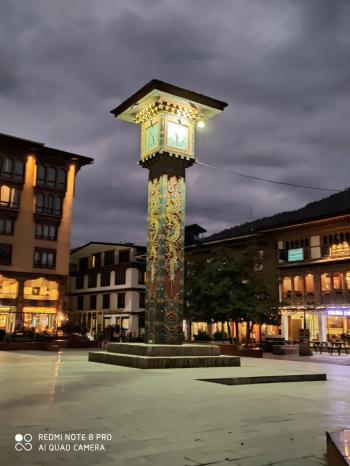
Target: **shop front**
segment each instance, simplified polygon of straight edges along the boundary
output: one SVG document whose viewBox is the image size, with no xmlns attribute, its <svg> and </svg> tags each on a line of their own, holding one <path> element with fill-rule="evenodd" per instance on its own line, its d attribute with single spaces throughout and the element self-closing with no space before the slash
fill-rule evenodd
<svg viewBox="0 0 350 466">
<path fill-rule="evenodd" d="M 329 337 L 329 339 L 336 338 L 345 338 L 350 339 L 350 306 L 343 305 L 345 306 L 327 306 L 326 310 L 327 314 L 327 334 Z"/>
<path fill-rule="evenodd" d="M 0 306 L 0 330 L 2 330 L 8 333 L 12 331 L 13 331 L 15 323 L 16 315 L 16 307 L 14 306 L 2 306 L 4 305 Z"/>
<path fill-rule="evenodd" d="M 300 340 L 300 334 L 303 329 L 308 329 L 311 340 L 324 341 L 324 342 L 336 339 L 341 339 L 350 338 L 350 306 L 328 306 L 315 308 L 282 309 L 282 335 L 286 340 L 295 341 Z"/>
<path fill-rule="evenodd" d="M 203 333 L 213 336 L 216 334 L 221 338 L 222 334 L 230 335 L 234 340 L 237 336 L 236 333 L 236 326 L 233 321 L 221 323 L 213 321 L 213 322 L 209 324 L 205 322 L 191 322 L 191 333 L 192 339 L 197 340 L 199 335 Z M 261 324 L 263 325 L 255 324 L 250 336 L 250 340 L 258 342 L 267 338 L 270 337 L 280 336 L 281 331 L 279 326 L 275 325 Z M 238 326 L 238 336 L 240 341 L 243 342 L 247 339 L 247 326 L 246 322 L 240 322 Z M 188 328 L 184 321 L 184 329 Z M 228 324 L 230 327 L 228 330 Z"/>
<path fill-rule="evenodd" d="M 41 333 L 45 332 L 50 333 L 54 333 L 56 329 L 56 323 L 57 309 L 54 307 L 23 307 L 23 324 L 24 330 L 29 330 L 34 329 L 36 333 Z"/>
</svg>

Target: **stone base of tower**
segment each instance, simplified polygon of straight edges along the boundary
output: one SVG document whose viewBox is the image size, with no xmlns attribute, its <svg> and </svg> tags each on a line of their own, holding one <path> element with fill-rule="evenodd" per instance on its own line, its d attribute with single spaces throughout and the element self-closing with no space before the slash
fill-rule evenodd
<svg viewBox="0 0 350 466">
<path fill-rule="evenodd" d="M 109 343 L 107 346 L 107 351 L 89 353 L 89 361 L 145 369 L 176 368 L 209 367 L 240 366 L 240 358 L 236 356 L 226 356 L 220 355 L 220 347 L 212 345 L 185 344 L 183 345 L 159 345 L 136 343 Z"/>
</svg>

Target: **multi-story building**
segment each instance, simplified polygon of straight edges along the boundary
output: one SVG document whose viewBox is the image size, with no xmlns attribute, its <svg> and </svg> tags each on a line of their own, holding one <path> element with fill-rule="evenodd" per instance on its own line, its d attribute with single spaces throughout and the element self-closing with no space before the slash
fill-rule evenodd
<svg viewBox="0 0 350 466">
<path fill-rule="evenodd" d="M 323 341 L 350 333 L 350 189 L 343 191 L 294 211 L 279 214 L 232 228 L 203 239 L 198 244 L 187 247 L 187 261 L 195 260 L 196 256 L 205 254 L 209 259 L 218 248 L 227 247 L 235 251 L 242 252 L 253 244 L 258 249 L 261 260 L 256 266 L 258 270 L 267 270 L 279 295 L 282 323 L 281 328 L 268 328 L 264 330 L 266 334 L 281 334 L 288 340 L 299 340 L 300 330 L 305 328 L 309 330 L 311 338 Z M 199 329 L 204 329 L 206 324 L 195 324 Z"/>
<path fill-rule="evenodd" d="M 324 341 L 350 334 L 350 191 L 346 190 L 329 198 L 312 204 L 301 210 L 302 222 L 296 218 L 287 225 L 275 231 L 273 237 L 278 249 L 278 267 L 280 278 L 280 296 L 282 316 L 282 335 L 287 339 L 295 340 L 299 339 L 299 331 L 305 327 L 310 331 L 311 338 Z"/>
<path fill-rule="evenodd" d="M 90 331 L 98 331 L 113 326 L 118 326 L 131 332 L 135 338 L 144 332 L 145 284 L 145 258 L 146 248 L 129 243 L 105 243 L 91 242 L 71 251 L 70 294 L 70 301 L 71 321 Z"/>
<path fill-rule="evenodd" d="M 0 133 L 0 328 L 8 332 L 34 327 L 38 331 L 53 329 L 57 326 L 61 311 L 65 312 L 66 283 L 69 271 L 70 236 L 75 177 L 77 172 L 83 165 L 90 164 L 94 159 L 47 147 L 41 143 L 7 135 Z"/>
</svg>

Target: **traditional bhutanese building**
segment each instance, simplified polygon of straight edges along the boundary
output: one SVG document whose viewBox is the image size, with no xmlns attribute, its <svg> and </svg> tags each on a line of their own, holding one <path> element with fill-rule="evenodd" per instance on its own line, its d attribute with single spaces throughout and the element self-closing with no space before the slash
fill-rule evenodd
<svg viewBox="0 0 350 466">
<path fill-rule="evenodd" d="M 145 260 L 146 248 L 129 243 L 118 243 L 91 242 L 72 250 L 70 260 L 70 321 L 76 323 L 81 328 L 91 332 L 96 332 L 108 329 L 111 326 L 131 332 L 133 337 L 138 337 L 144 333 L 145 311 L 145 275 L 146 265 Z"/>
<path fill-rule="evenodd" d="M 37 331 L 55 331 L 66 310 L 66 288 L 69 269 L 70 239 L 75 177 L 79 169 L 84 165 L 92 163 L 91 158 L 48 147 L 41 143 L 0 133 L 0 328 L 8 332 L 33 328 Z"/>
<path fill-rule="evenodd" d="M 264 335 L 282 335 L 285 339 L 294 341 L 299 339 L 300 330 L 305 328 L 309 330 L 311 339 L 325 341 L 329 339 L 350 336 L 350 190 L 348 189 L 331 196 L 309 204 L 298 210 L 282 213 L 241 225 L 203 239 L 198 243 L 187 247 L 186 261 L 195 260 L 196 256 L 205 254 L 208 258 L 212 256 L 218 248 L 227 247 L 240 252 L 245 250 L 249 245 L 254 244 L 258 251 L 256 270 L 267 271 L 274 281 L 275 290 L 279 297 L 282 320 L 281 327 L 263 328 Z M 203 329 L 205 324 L 196 323 L 198 329 Z"/>
</svg>

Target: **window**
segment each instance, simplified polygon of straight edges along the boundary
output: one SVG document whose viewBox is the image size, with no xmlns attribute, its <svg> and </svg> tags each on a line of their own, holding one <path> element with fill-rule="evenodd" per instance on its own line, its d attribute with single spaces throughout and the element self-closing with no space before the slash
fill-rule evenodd
<svg viewBox="0 0 350 466">
<path fill-rule="evenodd" d="M 117 269 L 115 272 L 115 283 L 116 285 L 125 284 L 126 276 L 126 274 L 125 269 Z"/>
<path fill-rule="evenodd" d="M 343 275 L 342 273 L 334 273 L 333 276 L 333 285 L 335 293 L 341 293 L 344 288 L 344 284 Z"/>
<path fill-rule="evenodd" d="M 9 244 L 0 243 L 0 265 L 11 265 L 12 257 L 12 246 L 13 245 Z"/>
<path fill-rule="evenodd" d="M 48 224 L 44 224 L 38 223 L 36 226 L 36 238 L 39 239 L 52 240 L 56 240 L 57 236 L 57 227 L 56 225 Z"/>
<path fill-rule="evenodd" d="M 105 271 L 101 273 L 101 285 L 99 286 L 103 287 L 106 286 L 110 286 L 110 271 Z"/>
<path fill-rule="evenodd" d="M 345 276 L 346 280 L 347 290 L 350 291 L 350 272 L 348 271 Z"/>
<path fill-rule="evenodd" d="M 16 279 L 14 279 L 8 278 L 2 275 L 0 275 L 0 299 L 16 299 L 18 295 L 18 283 Z"/>
<path fill-rule="evenodd" d="M 41 193 L 37 193 L 36 196 L 36 212 L 39 213 L 43 213 L 44 211 L 44 206 L 45 198 L 43 194 Z"/>
<path fill-rule="evenodd" d="M 301 276 L 295 276 L 294 279 L 294 293 L 296 297 L 301 297 L 303 294 L 303 277 Z"/>
<path fill-rule="evenodd" d="M 15 163 L 14 170 L 14 174 L 13 178 L 16 180 L 21 181 L 24 179 L 24 162 L 21 160 L 16 160 Z"/>
<path fill-rule="evenodd" d="M 45 196 L 45 213 L 53 214 L 54 206 L 54 196 L 50 194 Z"/>
<path fill-rule="evenodd" d="M 109 309 L 110 305 L 110 294 L 103 294 L 103 309 Z"/>
<path fill-rule="evenodd" d="M 54 187 L 62 189 L 66 189 L 66 179 L 67 175 L 65 170 L 61 168 L 58 169 L 52 166 L 48 166 L 39 164 L 37 170 L 37 185 L 40 186 Z"/>
<path fill-rule="evenodd" d="M 88 286 L 89 288 L 93 288 L 97 286 L 97 274 L 93 273 L 94 274 L 89 274 L 88 281 Z"/>
<path fill-rule="evenodd" d="M 139 270 L 138 273 L 138 284 L 145 284 L 145 278 L 146 272 L 145 272 L 141 270 Z"/>
<path fill-rule="evenodd" d="M 11 176 L 12 178 L 13 164 L 13 160 L 9 158 L 6 157 L 3 161 L 2 168 L 2 176 L 10 178 Z"/>
<path fill-rule="evenodd" d="M 139 308 L 145 308 L 145 293 L 139 293 Z"/>
<path fill-rule="evenodd" d="M 93 268 L 96 267 L 100 267 L 101 265 L 101 253 L 97 253 L 92 255 L 91 263 L 91 267 Z"/>
<path fill-rule="evenodd" d="M 288 251 L 289 249 L 308 248 L 310 243 L 309 240 L 309 238 L 296 238 L 298 239 L 284 241 L 284 250 Z"/>
<path fill-rule="evenodd" d="M 314 282 L 314 276 L 311 274 L 307 274 L 305 277 L 305 289 L 306 295 L 307 297 L 311 297 L 314 296 L 315 289 Z"/>
<path fill-rule="evenodd" d="M 5 178 L 12 179 L 16 181 L 23 181 L 24 177 L 24 168 L 25 166 L 24 161 L 19 159 L 13 160 L 7 157 L 3 159 L 0 158 L 0 172 L 2 177 Z"/>
<path fill-rule="evenodd" d="M 114 250 L 109 250 L 111 251 L 105 251 L 104 256 L 104 265 L 110 265 L 114 264 L 115 260 L 115 254 Z"/>
<path fill-rule="evenodd" d="M 78 296 L 77 299 L 77 310 L 83 310 L 84 308 L 84 296 Z"/>
<path fill-rule="evenodd" d="M 60 168 L 57 172 L 57 187 L 64 189 L 66 188 L 66 174 L 65 170 L 61 169 Z"/>
<path fill-rule="evenodd" d="M 88 268 L 88 257 L 83 257 L 85 258 L 80 258 L 79 261 L 79 270 L 87 270 Z"/>
<path fill-rule="evenodd" d="M 61 210 L 62 200 L 59 196 L 54 196 L 54 209 L 53 211 L 54 215 L 59 215 L 61 214 Z"/>
<path fill-rule="evenodd" d="M 36 267 L 53 268 L 55 267 L 56 257 L 56 251 L 52 250 L 36 249 L 34 255 L 34 266 Z"/>
<path fill-rule="evenodd" d="M 52 214 L 57 216 L 61 214 L 62 200 L 60 196 L 55 195 L 51 194 L 37 193 L 36 196 L 36 213 Z"/>
<path fill-rule="evenodd" d="M 97 295 L 90 295 L 90 309 L 92 310 L 96 309 L 97 299 Z"/>
<path fill-rule="evenodd" d="M 283 280 L 283 296 L 288 298 L 292 297 L 292 279 L 289 277 L 284 277 Z"/>
<path fill-rule="evenodd" d="M 2 185 L 0 191 L 0 202 L 1 206 L 18 209 L 19 205 L 19 191 L 17 188 L 13 188 L 6 185 Z"/>
<path fill-rule="evenodd" d="M 14 223 L 12 219 L 0 218 L 0 234 L 7 235 L 12 235 L 13 233 L 13 229 Z"/>
<path fill-rule="evenodd" d="M 75 288 L 78 289 L 83 289 L 84 287 L 85 275 L 80 275 L 76 276 L 75 284 Z"/>
<path fill-rule="evenodd" d="M 35 300 L 46 300 L 57 301 L 59 298 L 59 286 L 58 282 L 48 280 L 42 277 L 36 279 L 30 280 L 25 280 L 24 285 L 24 299 Z"/>
<path fill-rule="evenodd" d="M 326 294 L 330 294 L 332 291 L 332 278 L 330 274 L 325 273 L 321 275 L 321 291 Z"/>
<path fill-rule="evenodd" d="M 117 308 L 120 309 L 125 308 L 125 293 L 118 293 L 117 296 Z"/>
<path fill-rule="evenodd" d="M 130 261 L 130 250 L 122 250 L 124 251 L 119 251 L 119 263 L 125 263 Z"/>
<path fill-rule="evenodd" d="M 55 187 L 56 185 L 56 177 L 57 173 L 56 169 L 52 167 L 48 167 L 47 173 L 46 184 L 47 186 L 51 187 Z"/>
<path fill-rule="evenodd" d="M 42 165 L 38 165 L 37 172 L 37 185 L 45 185 L 46 175 L 46 167 Z"/>
</svg>

